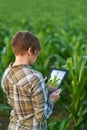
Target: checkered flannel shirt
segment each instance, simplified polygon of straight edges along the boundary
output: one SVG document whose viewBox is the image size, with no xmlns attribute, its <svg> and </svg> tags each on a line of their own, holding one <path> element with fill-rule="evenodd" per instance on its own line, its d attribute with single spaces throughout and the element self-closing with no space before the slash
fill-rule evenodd
<svg viewBox="0 0 87 130">
<path fill-rule="evenodd" d="M 53 103 L 49 100 L 48 95 L 48 89 L 46 88 L 44 80 L 40 72 L 38 72 L 34 70 L 28 65 L 24 65 L 12 66 L 10 63 L 10 65 L 6 70 L 3 75 L 2 80 L 2 87 L 4 91 L 6 94 L 8 101 L 8 103 L 12 108 L 8 130 L 47 130 L 47 126 L 46 119 L 49 118 L 52 113 L 53 109 Z"/>
</svg>

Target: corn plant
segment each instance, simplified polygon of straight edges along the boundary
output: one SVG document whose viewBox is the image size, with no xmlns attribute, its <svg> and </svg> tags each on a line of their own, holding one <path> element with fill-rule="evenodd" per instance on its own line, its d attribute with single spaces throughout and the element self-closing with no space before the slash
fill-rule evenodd
<svg viewBox="0 0 87 130">
<path fill-rule="evenodd" d="M 75 130 L 81 130 L 82 126 L 83 128 L 83 130 L 85 130 L 85 125 L 83 121 L 85 118 L 86 113 L 87 115 L 87 99 L 86 90 L 85 88 L 87 84 L 87 65 L 86 67 L 87 60 L 87 56 L 84 56 L 80 57 L 76 55 L 74 55 L 73 58 L 71 58 L 67 59 L 67 61 L 65 67 L 65 68 L 69 69 L 69 71 L 70 79 L 66 85 L 70 93 L 70 96 L 71 102 L 69 106 L 67 106 L 67 109 L 71 117 L 71 120 L 75 121 L 74 122 L 74 126 L 73 126 Z"/>
<path fill-rule="evenodd" d="M 86 67 L 87 60 L 87 56 L 84 56 L 80 57 L 76 55 L 75 55 L 72 57 L 67 59 L 66 65 L 62 66 L 65 68 L 69 70 L 69 72 L 67 82 L 65 82 L 65 86 L 68 88 L 66 90 L 66 87 L 64 91 L 68 91 L 65 93 L 69 93 L 66 95 L 68 96 L 67 98 L 63 97 L 64 98 L 63 101 L 61 97 L 61 99 L 60 103 L 61 103 L 63 109 L 65 109 L 68 113 L 68 114 L 67 118 L 63 119 L 59 121 L 60 120 L 55 120 L 51 122 L 48 124 L 48 128 L 54 130 L 71 130 L 69 129 L 71 124 L 72 124 L 73 130 L 86 130 L 87 128 L 87 124 L 86 120 L 87 122 L 86 116 L 87 118 L 87 95 L 86 91 L 87 81 L 86 83 L 87 79 L 87 65 Z M 62 96 L 62 94 L 60 95 Z"/>
<path fill-rule="evenodd" d="M 68 129 L 70 122 L 70 117 L 66 117 L 68 118 L 62 120 L 58 120 L 56 119 L 49 123 L 48 126 L 48 130 L 68 130 Z"/>
</svg>

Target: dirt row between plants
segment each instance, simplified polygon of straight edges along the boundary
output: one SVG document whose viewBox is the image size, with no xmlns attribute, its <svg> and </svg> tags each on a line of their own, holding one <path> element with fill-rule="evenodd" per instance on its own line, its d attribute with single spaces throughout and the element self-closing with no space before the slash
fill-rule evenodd
<svg viewBox="0 0 87 130">
<path fill-rule="evenodd" d="M 9 118 L 7 117 L 0 117 L 0 130 L 7 130 L 9 122 Z"/>
</svg>

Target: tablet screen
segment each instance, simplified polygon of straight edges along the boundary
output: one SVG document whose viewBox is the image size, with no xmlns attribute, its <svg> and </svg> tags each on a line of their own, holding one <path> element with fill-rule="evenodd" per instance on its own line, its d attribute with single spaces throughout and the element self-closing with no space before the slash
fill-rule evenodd
<svg viewBox="0 0 87 130">
<path fill-rule="evenodd" d="M 51 88 L 60 88 L 62 83 L 66 76 L 68 72 L 68 71 L 63 69 L 53 68 L 50 72 L 47 78 L 48 78 L 47 83 L 47 85 Z"/>
</svg>

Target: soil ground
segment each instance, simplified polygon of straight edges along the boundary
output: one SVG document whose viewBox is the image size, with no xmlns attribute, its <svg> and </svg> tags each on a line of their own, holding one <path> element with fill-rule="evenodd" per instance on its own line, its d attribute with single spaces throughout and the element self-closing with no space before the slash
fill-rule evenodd
<svg viewBox="0 0 87 130">
<path fill-rule="evenodd" d="M 0 117 L 0 130 L 7 130 L 9 122 L 9 117 Z"/>
</svg>

